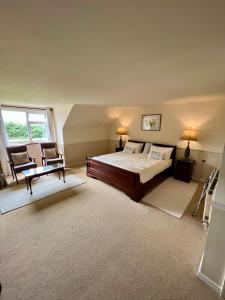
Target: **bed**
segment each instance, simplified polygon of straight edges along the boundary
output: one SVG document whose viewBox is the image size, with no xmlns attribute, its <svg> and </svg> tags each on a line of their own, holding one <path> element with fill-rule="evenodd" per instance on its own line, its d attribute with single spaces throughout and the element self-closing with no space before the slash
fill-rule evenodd
<svg viewBox="0 0 225 300">
<path fill-rule="evenodd" d="M 173 175 L 176 153 L 176 146 L 172 145 L 167 145 L 155 143 L 151 144 L 159 147 L 174 148 L 168 161 L 160 163 L 154 162 L 150 162 L 146 155 L 142 154 L 128 154 L 120 152 L 93 157 L 86 157 L 87 167 L 87 176 L 98 179 L 122 191 L 126 194 L 133 200 L 137 202 L 144 196 L 145 192 L 153 188 L 167 178 Z M 144 149 L 145 142 L 129 140 L 131 142 L 142 143 Z"/>
</svg>

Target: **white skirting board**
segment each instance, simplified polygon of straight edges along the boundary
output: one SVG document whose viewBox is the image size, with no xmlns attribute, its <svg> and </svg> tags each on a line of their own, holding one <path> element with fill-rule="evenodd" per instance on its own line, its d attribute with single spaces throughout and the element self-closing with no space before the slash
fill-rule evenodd
<svg viewBox="0 0 225 300">
<path fill-rule="evenodd" d="M 210 279 L 199 270 L 201 270 L 202 260 L 203 256 L 202 256 L 199 267 L 197 273 L 197 277 L 200 279 L 207 285 L 213 289 L 220 295 L 222 295 L 222 287 L 218 285 Z"/>
<path fill-rule="evenodd" d="M 221 295 L 225 300 L 225 281 L 224 279 L 224 284 L 222 290 Z"/>
<path fill-rule="evenodd" d="M 199 278 L 205 283 L 212 288 L 213 288 L 220 296 L 222 292 L 222 288 L 215 283 L 202 273 L 201 272 L 197 272 L 197 274 L 198 278 Z"/>
</svg>

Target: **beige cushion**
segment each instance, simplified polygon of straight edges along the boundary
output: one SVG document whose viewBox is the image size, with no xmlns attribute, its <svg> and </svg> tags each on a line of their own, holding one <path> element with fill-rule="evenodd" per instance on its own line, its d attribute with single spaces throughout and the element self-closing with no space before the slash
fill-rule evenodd
<svg viewBox="0 0 225 300">
<path fill-rule="evenodd" d="M 143 143 L 128 142 L 127 141 L 125 147 L 128 146 L 126 147 L 130 147 L 134 149 L 133 153 L 137 154 L 140 153 L 141 150 L 143 146 Z"/>
<path fill-rule="evenodd" d="M 44 155 L 46 159 L 50 159 L 55 158 L 57 157 L 56 150 L 55 148 L 47 148 L 49 149 L 44 149 Z"/>
<path fill-rule="evenodd" d="M 15 165 L 25 164 L 30 162 L 28 152 L 21 152 L 19 153 L 13 153 L 11 154 L 12 158 L 13 161 Z"/>
<path fill-rule="evenodd" d="M 126 145 L 124 148 L 123 152 L 126 153 L 133 154 L 135 149 L 132 147 L 130 147 Z"/>
</svg>

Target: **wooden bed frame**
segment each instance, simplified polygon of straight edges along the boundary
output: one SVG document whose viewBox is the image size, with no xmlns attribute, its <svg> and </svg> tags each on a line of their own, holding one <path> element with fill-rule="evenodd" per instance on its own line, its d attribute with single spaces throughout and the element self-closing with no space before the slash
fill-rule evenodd
<svg viewBox="0 0 225 300">
<path fill-rule="evenodd" d="M 144 195 L 146 191 L 151 189 L 173 174 L 174 167 L 175 163 L 176 153 L 176 146 L 172 145 L 167 145 L 155 143 L 152 143 L 153 145 L 163 147 L 170 147 L 174 148 L 171 155 L 172 163 L 171 167 L 163 171 L 155 176 L 144 184 L 140 182 L 140 178 L 139 174 L 117 167 L 98 161 L 89 157 L 86 157 L 87 163 L 87 176 L 98 179 L 122 191 L 128 195 L 131 199 L 137 202 L 141 200 Z M 145 142 L 129 140 L 130 142 L 143 143 L 147 143 Z"/>
</svg>

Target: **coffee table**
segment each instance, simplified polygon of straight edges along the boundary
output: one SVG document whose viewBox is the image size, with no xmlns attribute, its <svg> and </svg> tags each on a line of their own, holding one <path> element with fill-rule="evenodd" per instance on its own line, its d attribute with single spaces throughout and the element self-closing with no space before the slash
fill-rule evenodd
<svg viewBox="0 0 225 300">
<path fill-rule="evenodd" d="M 60 164 L 53 164 L 55 165 L 51 165 L 34 168 L 27 170 L 26 170 L 22 172 L 25 177 L 27 188 L 28 191 L 30 188 L 30 194 L 33 194 L 31 182 L 33 178 L 39 177 L 53 173 L 58 172 L 59 178 L 60 180 L 60 172 L 62 172 L 63 176 L 63 180 L 65 184 L 65 175 L 64 166 Z"/>
</svg>

